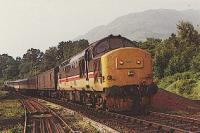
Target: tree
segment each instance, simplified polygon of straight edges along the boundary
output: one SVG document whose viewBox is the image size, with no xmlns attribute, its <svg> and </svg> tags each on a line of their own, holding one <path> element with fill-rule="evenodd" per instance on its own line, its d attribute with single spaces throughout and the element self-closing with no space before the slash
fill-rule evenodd
<svg viewBox="0 0 200 133">
<path fill-rule="evenodd" d="M 156 47 L 158 47 L 158 44 L 159 46 L 162 41 L 161 39 L 147 38 L 146 41 L 140 44 L 139 47 L 146 50 L 151 53 L 152 57 L 154 57 L 156 51 Z"/>
<path fill-rule="evenodd" d="M 19 70 L 18 63 L 13 59 L 11 60 L 9 60 L 7 67 L 4 71 L 4 78 L 8 79 L 12 79 L 18 76 L 19 72 Z"/>
<path fill-rule="evenodd" d="M 58 62 L 57 57 L 57 55 L 58 51 L 56 47 L 50 47 L 49 49 L 45 51 L 44 57 L 42 61 L 43 61 L 42 66 L 43 64 L 42 69 L 42 71 L 44 71 L 52 68 L 56 66 Z"/>
<path fill-rule="evenodd" d="M 89 46 L 89 42 L 87 40 L 81 39 L 83 40 L 75 41 L 71 42 L 73 41 L 67 41 L 64 46 L 64 59 L 68 59 L 76 54 L 80 52 Z"/>
<path fill-rule="evenodd" d="M 12 57 L 7 54 L 3 54 L 1 55 L 0 56 L 0 78 L 4 78 L 8 77 L 6 74 L 6 69 L 15 63 L 13 57 Z"/>
<path fill-rule="evenodd" d="M 192 60 L 192 64 L 191 62 L 192 65 L 191 66 L 192 70 L 196 72 L 200 72 L 200 54 L 199 54 L 195 56 L 194 56 Z"/>
<path fill-rule="evenodd" d="M 28 49 L 27 51 L 23 56 L 23 60 L 26 61 L 30 61 L 34 63 L 38 61 L 40 61 L 41 58 L 43 54 L 39 49 L 30 48 L 32 49 Z"/>
<path fill-rule="evenodd" d="M 64 60 L 64 48 L 66 44 L 66 42 L 62 41 L 63 42 L 59 42 L 59 44 L 57 48 L 57 59 L 60 63 L 61 62 Z"/>
<path fill-rule="evenodd" d="M 185 63 L 183 59 L 184 58 L 182 58 L 179 56 L 173 56 L 169 61 L 168 65 L 165 71 L 166 75 L 172 75 L 179 72 L 183 72 L 187 69 L 185 67 Z"/>
<path fill-rule="evenodd" d="M 199 44 L 200 40 L 198 33 L 194 28 L 194 27 L 191 23 L 182 21 L 180 21 L 179 24 L 177 24 L 178 35 L 182 41 L 184 41 L 189 44 L 197 44 L 195 45 Z"/>
<path fill-rule="evenodd" d="M 165 69 L 166 69 L 170 59 L 171 59 L 172 55 L 172 52 L 167 49 L 162 49 L 162 46 L 161 49 L 156 52 L 154 60 L 154 72 L 155 76 L 159 78 L 163 78 L 165 75 Z"/>
<path fill-rule="evenodd" d="M 38 49 L 30 48 L 32 49 L 28 49 L 26 53 L 24 54 L 22 59 L 18 57 L 16 59 L 19 63 L 19 61 L 21 62 L 19 66 L 20 68 L 20 76 L 23 77 L 32 76 L 36 74 L 35 71 L 40 69 L 41 63 L 42 60 L 44 55 L 43 52 L 42 52 Z"/>
<path fill-rule="evenodd" d="M 31 76 L 31 71 L 33 67 L 31 62 L 22 62 L 19 66 L 19 71 L 20 69 L 19 76 L 19 77 L 23 78 L 29 76 Z"/>
</svg>

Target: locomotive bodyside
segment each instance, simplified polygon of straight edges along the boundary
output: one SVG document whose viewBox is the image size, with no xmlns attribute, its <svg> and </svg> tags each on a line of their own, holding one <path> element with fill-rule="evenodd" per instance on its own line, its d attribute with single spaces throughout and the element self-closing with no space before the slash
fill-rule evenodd
<svg viewBox="0 0 200 133">
<path fill-rule="evenodd" d="M 67 77 L 59 79 L 59 85 L 58 83 L 59 87 L 59 90 L 71 90 L 71 91 L 75 90 L 82 91 L 84 89 L 88 91 L 103 91 L 103 86 L 94 81 L 95 80 L 94 78 L 95 74 L 94 70 L 90 70 L 88 73 L 88 79 L 86 79 L 87 77 L 86 78 L 86 74 L 85 72 L 83 76 L 80 76 L 80 66 L 76 66 L 75 68 L 71 68 L 75 70 L 64 70 L 64 72 L 62 72 L 62 71 L 60 67 L 60 72 L 62 73 L 67 72 L 66 73 Z M 90 67 L 88 68 L 92 69 L 94 66 L 93 67 L 93 62 L 90 62 L 89 65 Z"/>
</svg>

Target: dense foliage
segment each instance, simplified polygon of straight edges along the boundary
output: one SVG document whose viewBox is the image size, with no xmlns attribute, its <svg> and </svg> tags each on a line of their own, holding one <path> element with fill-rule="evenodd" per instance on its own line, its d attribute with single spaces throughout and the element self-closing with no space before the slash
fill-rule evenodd
<svg viewBox="0 0 200 133">
<path fill-rule="evenodd" d="M 200 97 L 200 89 L 196 86 L 198 86 L 200 69 L 200 35 L 193 25 L 188 22 L 184 22 L 182 21 L 177 24 L 177 34 L 173 34 L 168 38 L 164 40 L 154 39 L 152 38 L 148 39 L 144 42 L 142 42 L 140 46 L 145 49 L 152 53 L 154 61 L 154 75 L 157 80 L 160 87 L 165 88 L 178 94 L 183 95 L 187 97 L 193 96 L 195 92 L 195 96 Z M 199 89 L 197 91 L 194 89 Z"/>
<path fill-rule="evenodd" d="M 147 49 L 150 53 L 151 52 L 154 57 L 154 69 L 155 77 L 159 78 L 159 79 L 164 77 L 167 76 L 172 75 L 176 73 L 179 73 L 191 70 L 193 71 L 193 70 L 198 72 L 200 69 L 200 36 L 196 30 L 194 29 L 193 25 L 187 22 L 183 22 L 181 21 L 177 26 L 177 35 L 173 33 L 169 38 L 164 40 L 152 39 L 148 39 L 144 42 L 141 44 L 141 48 Z"/>
</svg>

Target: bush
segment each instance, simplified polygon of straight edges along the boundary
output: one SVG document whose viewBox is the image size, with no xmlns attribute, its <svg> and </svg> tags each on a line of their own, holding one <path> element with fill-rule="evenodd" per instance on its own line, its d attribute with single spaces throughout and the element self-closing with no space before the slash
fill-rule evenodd
<svg viewBox="0 0 200 133">
<path fill-rule="evenodd" d="M 186 79 L 184 80 L 189 79 L 195 79 L 195 80 L 200 78 L 200 73 L 196 73 L 196 74 L 192 72 L 186 72 L 182 73 L 176 73 L 175 75 L 169 76 L 168 76 L 164 78 L 159 81 L 158 82 L 159 87 L 164 88 L 168 87 L 170 85 L 178 80 L 181 80 Z"/>
<path fill-rule="evenodd" d="M 180 80 L 177 84 L 176 88 L 177 88 L 178 91 L 182 96 L 183 94 L 190 95 L 193 93 L 193 89 L 196 85 L 197 82 L 194 80 Z"/>
<path fill-rule="evenodd" d="M 192 67 L 191 65 L 192 70 L 196 72 L 200 72 L 200 54 L 196 55 L 198 56 L 193 57 L 192 62 Z"/>
<path fill-rule="evenodd" d="M 200 99 L 200 73 L 196 73 L 188 71 L 189 72 L 180 73 L 174 74 L 176 75 L 166 77 L 162 79 L 158 82 L 158 86 L 161 88 L 165 89 L 169 91 L 185 97 L 192 99 Z"/>
</svg>

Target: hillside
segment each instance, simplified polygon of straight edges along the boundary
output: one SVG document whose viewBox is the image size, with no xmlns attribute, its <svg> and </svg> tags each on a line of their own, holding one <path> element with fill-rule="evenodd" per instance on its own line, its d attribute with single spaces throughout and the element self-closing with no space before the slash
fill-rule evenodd
<svg viewBox="0 0 200 133">
<path fill-rule="evenodd" d="M 198 24 L 200 25 L 200 10 L 187 10 L 181 11 L 166 9 L 157 9 L 155 10 L 148 10 L 143 12 L 133 13 L 117 18 L 115 20 L 108 24 L 99 26 L 89 31 L 85 34 L 77 37 L 75 40 L 83 38 L 88 40 L 91 42 L 95 41 L 110 34 L 116 34 L 116 35 L 120 34 L 132 40 L 139 40 L 141 41 L 151 37 L 156 38 L 168 38 L 171 33 L 175 33 L 176 31 L 176 24 L 181 20 L 186 21 L 190 21 L 196 27 L 197 23 Z"/>
</svg>

